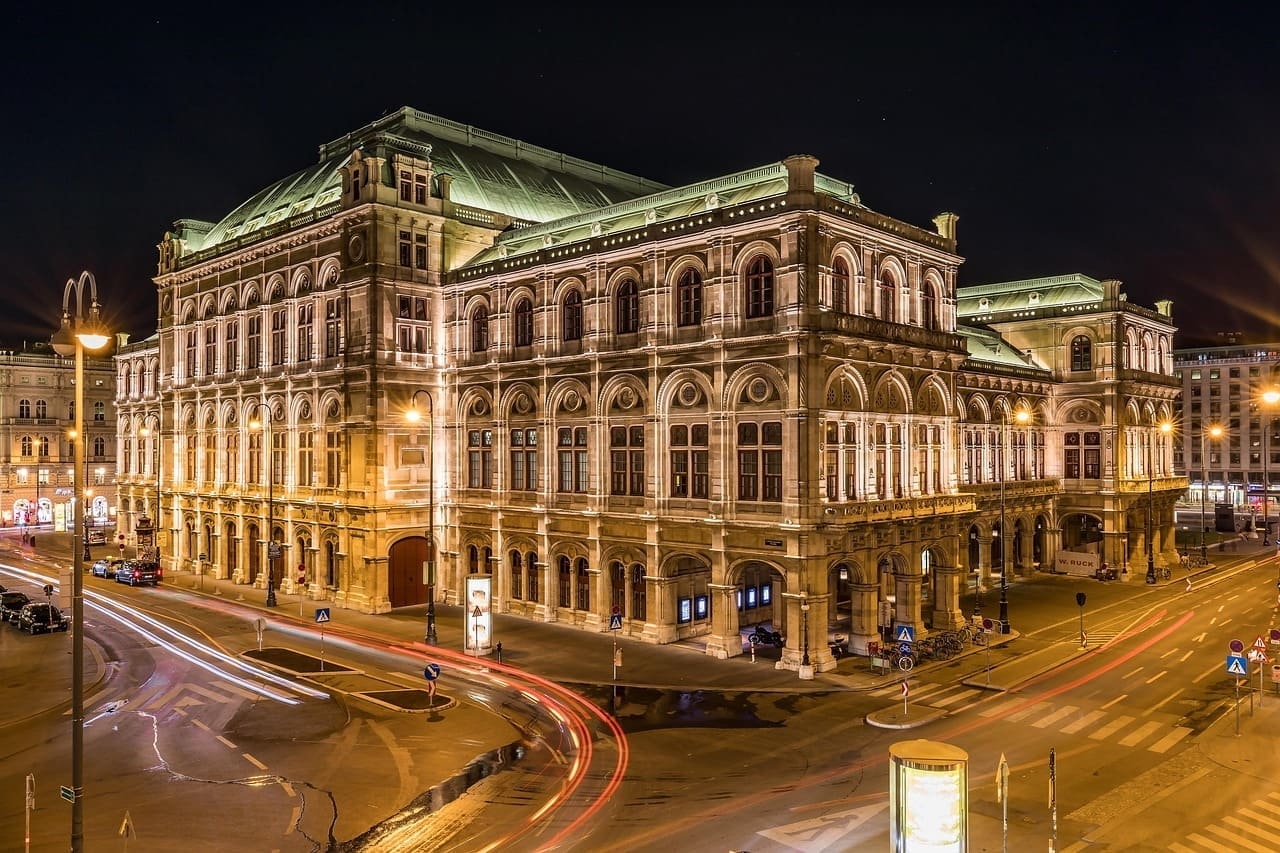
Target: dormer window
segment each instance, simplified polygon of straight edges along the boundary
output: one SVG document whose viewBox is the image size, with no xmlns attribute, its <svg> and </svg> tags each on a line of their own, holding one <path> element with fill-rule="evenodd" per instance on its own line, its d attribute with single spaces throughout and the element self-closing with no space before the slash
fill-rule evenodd
<svg viewBox="0 0 1280 853">
<path fill-rule="evenodd" d="M 1041 295 L 1037 292 L 1033 292 L 1028 295 L 1028 301 L 1029 305 L 1038 305 L 1040 301 Z"/>
<path fill-rule="evenodd" d="M 990 309 L 990 300 L 985 297 L 979 299 L 978 306 L 980 311 L 985 311 Z"/>
</svg>

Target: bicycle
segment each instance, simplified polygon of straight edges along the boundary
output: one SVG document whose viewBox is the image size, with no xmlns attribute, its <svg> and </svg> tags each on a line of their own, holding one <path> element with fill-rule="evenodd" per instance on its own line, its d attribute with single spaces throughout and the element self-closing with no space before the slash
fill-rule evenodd
<svg viewBox="0 0 1280 853">
<path fill-rule="evenodd" d="M 915 658 L 913 654 L 909 652 L 904 653 L 899 648 L 890 648 L 887 652 L 887 658 L 891 665 L 904 672 L 908 672 L 912 670 L 915 664 Z"/>
<path fill-rule="evenodd" d="M 1167 567 L 1162 567 L 1155 570 L 1157 578 L 1161 580 L 1171 580 L 1171 570 Z"/>
</svg>

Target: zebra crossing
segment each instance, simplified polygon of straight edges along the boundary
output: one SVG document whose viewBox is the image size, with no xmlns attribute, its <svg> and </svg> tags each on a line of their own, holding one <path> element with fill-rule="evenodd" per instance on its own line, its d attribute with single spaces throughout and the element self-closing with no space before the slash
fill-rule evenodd
<svg viewBox="0 0 1280 853">
<path fill-rule="evenodd" d="M 1193 733 L 1193 729 L 1183 726 L 1169 726 L 1163 722 L 1139 719 L 1129 715 L 1113 715 L 1105 710 L 1087 711 L 1078 706 L 1044 702 L 1028 702 L 1026 698 L 1014 697 L 985 706 L 977 712 L 980 716 L 1024 724 L 1037 729 L 1054 730 L 1070 736 L 1087 732 L 1090 740 L 1111 741 L 1128 748 L 1140 748 L 1162 755 Z M 930 683 L 923 683 L 910 686 L 910 699 L 933 708 L 948 709 L 977 701 L 993 694 L 980 688 Z M 870 692 L 871 696 L 879 698 L 897 697 L 901 695 L 901 685 L 895 684 Z"/>
<path fill-rule="evenodd" d="M 1260 853 L 1270 853 L 1280 848 L 1280 793 L 1270 793 L 1266 797 L 1260 798 L 1196 832 L 1187 833 L 1181 841 L 1170 844 L 1167 849 L 1173 853 L 1238 853 L 1242 851 L 1256 851 Z"/>
</svg>

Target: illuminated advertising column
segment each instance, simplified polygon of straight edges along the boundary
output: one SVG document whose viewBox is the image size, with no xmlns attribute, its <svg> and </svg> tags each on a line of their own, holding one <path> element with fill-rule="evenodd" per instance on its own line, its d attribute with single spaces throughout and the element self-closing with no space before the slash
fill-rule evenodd
<svg viewBox="0 0 1280 853">
<path fill-rule="evenodd" d="M 465 623 L 464 648 L 469 654 L 490 654 L 492 633 L 490 603 L 492 577 L 488 575 L 470 575 L 466 578 Z"/>
<path fill-rule="evenodd" d="M 925 740 L 897 742 L 890 747 L 890 788 L 891 850 L 895 853 L 967 853 L 967 752 L 949 744 Z"/>
</svg>

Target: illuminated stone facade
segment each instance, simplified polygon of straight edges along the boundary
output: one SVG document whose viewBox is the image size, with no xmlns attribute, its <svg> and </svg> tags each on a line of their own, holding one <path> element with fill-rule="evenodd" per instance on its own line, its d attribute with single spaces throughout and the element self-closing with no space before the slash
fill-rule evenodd
<svg viewBox="0 0 1280 853">
<path fill-rule="evenodd" d="M 660 644 L 694 638 L 718 657 L 742 654 L 744 625 L 771 622 L 787 636 L 781 666 L 834 667 L 826 639 L 837 630 L 863 651 L 887 615 L 920 631 L 960 623 L 962 591 L 1001 566 L 992 523 L 1003 505 L 1010 563 L 1018 574 L 1053 560 L 1063 503 L 1113 522 L 1130 474 L 1112 444 L 1104 481 L 1064 482 L 1060 421 L 1086 405 L 1115 443 L 1129 398 L 1161 396 L 1166 382 L 1144 376 L 1116 389 L 1103 359 L 1116 318 L 1138 317 L 1171 336 L 1168 315 L 1137 308 L 1082 276 L 1073 323 L 1087 325 L 1099 362 L 1084 373 L 1061 368 L 1071 338 L 1054 342 L 1043 319 L 979 308 L 958 328 L 956 217 L 942 213 L 927 230 L 872 211 L 847 184 L 816 172 L 817 160 L 804 156 L 674 189 L 406 109 L 322 147 L 320 164 L 261 192 L 218 224 L 181 221 L 159 247 L 160 337 L 121 354 L 120 433 L 136 436 L 150 418 L 160 418 L 166 559 L 185 569 L 204 552 L 217 576 L 264 584 L 269 537 L 284 544 L 275 576 L 288 593 L 303 575 L 308 595 L 372 613 L 425 601 L 426 534 L 438 538 L 438 599 L 456 603 L 468 574 L 491 574 L 495 610 L 602 631 L 618 613 L 624 634 Z M 134 517 L 148 511 L 150 441 L 134 439 L 121 511 Z M 417 425 L 405 420 L 414 400 L 432 415 Z M 1019 409 L 1033 412 L 1028 424 L 1005 425 Z"/>
</svg>

